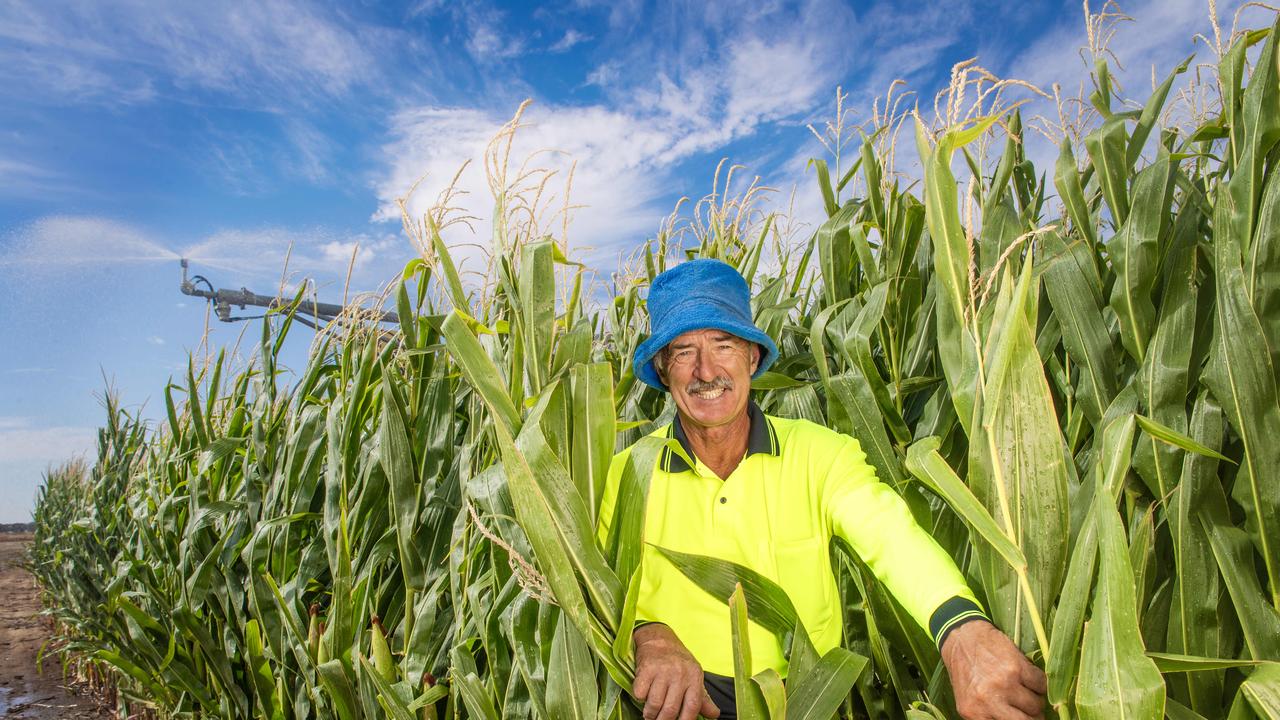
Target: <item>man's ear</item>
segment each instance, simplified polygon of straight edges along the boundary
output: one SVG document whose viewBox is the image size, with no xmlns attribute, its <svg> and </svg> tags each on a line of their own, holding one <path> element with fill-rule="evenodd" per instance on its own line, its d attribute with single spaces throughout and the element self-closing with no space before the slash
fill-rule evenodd
<svg viewBox="0 0 1280 720">
<path fill-rule="evenodd" d="M 752 343 L 753 352 L 752 353 L 751 372 L 753 376 L 761 359 L 761 354 L 762 354 L 760 345 L 756 343 Z"/>
</svg>

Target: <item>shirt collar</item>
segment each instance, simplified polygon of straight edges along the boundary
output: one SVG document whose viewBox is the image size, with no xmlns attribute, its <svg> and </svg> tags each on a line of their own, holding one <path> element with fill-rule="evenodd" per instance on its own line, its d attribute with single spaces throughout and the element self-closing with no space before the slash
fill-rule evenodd
<svg viewBox="0 0 1280 720">
<path fill-rule="evenodd" d="M 747 456 L 759 453 L 776 456 L 780 454 L 780 447 L 773 425 L 752 399 L 748 404 L 747 410 L 750 423 L 747 451 Z M 674 473 L 684 472 L 692 469 L 682 457 L 668 448 L 664 450 L 659 465 L 664 471 Z M 694 452 L 680 421 L 678 412 L 667 429 L 667 437 L 676 439 L 689 457 L 694 458 Z"/>
</svg>

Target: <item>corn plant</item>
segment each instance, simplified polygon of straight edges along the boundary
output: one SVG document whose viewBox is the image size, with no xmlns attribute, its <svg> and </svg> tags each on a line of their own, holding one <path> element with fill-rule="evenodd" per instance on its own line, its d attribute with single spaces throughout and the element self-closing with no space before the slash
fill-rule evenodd
<svg viewBox="0 0 1280 720">
<path fill-rule="evenodd" d="M 485 159 L 496 202 L 491 253 L 481 283 L 465 282 L 458 250 L 444 240 L 458 216 L 445 203 L 404 226 L 419 253 L 391 289 L 402 326 L 393 333 L 347 316 L 315 336 L 307 364 L 286 384 L 279 353 L 292 328 L 288 311 L 265 320 L 255 360 L 237 370 L 220 354 L 165 388 L 166 421 L 151 428 L 109 396 L 95 464 L 51 470 L 38 503 L 32 562 L 70 651 L 116 673 L 123 712 L 244 718 L 635 718 L 633 631 L 647 482 L 665 440 L 646 437 L 675 413 L 666 395 L 635 381 L 629 359 L 647 330 L 643 291 L 658 273 L 685 257 L 719 257 L 753 284 L 755 321 L 779 342 L 780 360 L 752 386 L 766 413 L 814 420 L 857 438 L 875 469 L 956 560 L 994 621 L 1049 674 L 1050 714 L 1063 718 L 1280 718 L 1280 393 L 1280 26 L 1240 34 L 1217 65 L 1220 110 L 1185 131 L 1159 124 L 1185 63 L 1172 70 L 1139 110 L 1123 110 L 1106 62 L 1097 62 L 1089 101 L 1096 121 L 1061 142 L 1053 173 L 1038 171 L 1025 153 L 1028 127 L 1019 108 L 981 101 L 1001 94 L 960 65 L 938 121 L 885 113 L 854 155 L 813 162 L 826 218 L 809 237 L 790 238 L 780 215 L 758 210 L 759 188 L 731 197 L 727 175 L 682 228 L 672 221 L 634 254 L 597 304 L 588 273 L 544 223 L 546 175 L 508 166 L 518 113 Z M 742 718 L 935 718 L 955 715 L 946 675 L 935 646 L 851 550 L 838 541 L 831 547 L 844 602 L 845 646 L 819 658 L 786 595 L 767 577 L 713 558 L 671 555 L 678 567 L 724 603 L 732 628 Z M 749 675 L 748 623 L 776 632 L 789 652 L 790 673 Z M 595 538 L 603 479 L 614 452 L 635 442 L 606 542 Z M 918 188 L 892 171 L 898 134 L 914 135 L 924 175 Z"/>
</svg>

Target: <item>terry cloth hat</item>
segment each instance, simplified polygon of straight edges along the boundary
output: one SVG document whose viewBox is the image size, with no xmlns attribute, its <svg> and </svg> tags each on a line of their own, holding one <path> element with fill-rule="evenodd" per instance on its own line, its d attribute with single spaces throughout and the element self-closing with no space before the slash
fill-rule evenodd
<svg viewBox="0 0 1280 720">
<path fill-rule="evenodd" d="M 761 346 L 763 355 L 753 376 L 758 377 L 777 359 L 778 351 L 772 339 L 754 325 L 751 314 L 749 290 L 745 280 L 733 267 L 721 261 L 712 259 L 695 259 L 680 264 L 658 275 L 652 283 L 647 302 L 652 335 L 637 347 L 633 360 L 634 373 L 638 379 L 659 390 L 667 390 L 652 364 L 653 357 L 678 336 L 692 330 L 712 328 L 722 330 Z"/>
</svg>

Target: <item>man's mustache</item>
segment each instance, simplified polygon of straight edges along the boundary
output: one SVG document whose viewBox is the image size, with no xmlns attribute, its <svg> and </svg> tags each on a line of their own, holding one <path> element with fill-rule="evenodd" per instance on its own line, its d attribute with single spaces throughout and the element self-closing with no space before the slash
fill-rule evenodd
<svg viewBox="0 0 1280 720">
<path fill-rule="evenodd" d="M 705 381 L 695 380 L 688 385 L 686 391 L 692 393 L 699 393 L 718 389 L 733 390 L 733 381 L 726 376 L 719 376 L 710 381 Z"/>
</svg>

